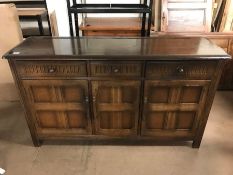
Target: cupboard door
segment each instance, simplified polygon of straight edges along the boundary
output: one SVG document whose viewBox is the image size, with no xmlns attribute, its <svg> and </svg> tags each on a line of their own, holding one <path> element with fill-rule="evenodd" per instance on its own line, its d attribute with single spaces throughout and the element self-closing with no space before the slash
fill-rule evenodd
<svg viewBox="0 0 233 175">
<path fill-rule="evenodd" d="M 161 25 L 161 31 L 168 32 L 210 32 L 211 28 L 211 16 L 212 4 L 212 0 L 162 0 L 162 4 Z"/>
<path fill-rule="evenodd" d="M 106 135 L 119 136 L 136 135 L 137 133 L 139 110 L 140 85 L 140 81 L 135 81 L 92 81 L 92 90 L 93 100 L 94 116 L 96 125 L 96 133 L 99 134 Z"/>
<path fill-rule="evenodd" d="M 88 94 L 87 81 L 83 80 L 27 80 L 23 80 L 23 85 L 26 93 L 25 94 L 29 104 L 30 104 L 30 109 L 37 128 L 39 134 L 54 134 L 58 133 L 71 134 L 91 134 L 91 123 L 89 115 Z"/>
<path fill-rule="evenodd" d="M 142 124 L 142 129 L 141 134 L 147 136 L 172 136 L 193 137 L 196 129 L 199 118 L 201 116 L 201 112 L 204 107 L 204 104 L 210 81 L 185 81 L 181 80 L 177 81 L 153 81 L 147 80 L 145 83 L 144 100 L 144 104 Z"/>
</svg>

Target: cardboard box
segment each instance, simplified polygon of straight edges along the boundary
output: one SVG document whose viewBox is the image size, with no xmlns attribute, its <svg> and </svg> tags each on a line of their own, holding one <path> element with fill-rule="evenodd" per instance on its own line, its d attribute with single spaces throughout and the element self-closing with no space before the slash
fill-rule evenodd
<svg viewBox="0 0 233 175">
<path fill-rule="evenodd" d="M 23 40 L 22 33 L 20 26 L 17 10 L 14 4 L 0 4 L 0 57 L 2 58 L 3 55 L 12 48 L 18 44 Z M 17 91 L 15 87 L 13 79 L 7 60 L 0 59 L 0 101 L 14 101 L 19 99 Z"/>
</svg>

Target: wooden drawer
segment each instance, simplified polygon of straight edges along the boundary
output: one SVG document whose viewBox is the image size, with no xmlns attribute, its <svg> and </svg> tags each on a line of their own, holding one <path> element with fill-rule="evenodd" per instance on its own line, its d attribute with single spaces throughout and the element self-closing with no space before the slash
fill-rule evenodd
<svg viewBox="0 0 233 175">
<path fill-rule="evenodd" d="M 117 61 L 119 62 L 91 62 L 91 75 L 94 76 L 105 76 L 103 77 L 110 76 L 141 76 L 141 68 L 142 66 L 140 62 L 121 62 Z"/>
<path fill-rule="evenodd" d="M 199 80 L 204 79 L 204 80 L 208 79 L 212 79 L 216 69 L 217 63 L 216 61 L 202 61 L 198 62 L 194 61 L 180 61 L 176 62 L 168 61 L 164 61 L 162 62 L 148 62 L 147 65 L 146 72 L 146 76 L 147 78 L 160 79 L 195 79 L 201 79 Z"/>
<path fill-rule="evenodd" d="M 17 71 L 20 77 L 67 77 L 76 77 L 87 76 L 86 64 L 85 61 L 68 61 L 70 62 L 62 61 L 16 61 L 15 63 Z"/>
</svg>

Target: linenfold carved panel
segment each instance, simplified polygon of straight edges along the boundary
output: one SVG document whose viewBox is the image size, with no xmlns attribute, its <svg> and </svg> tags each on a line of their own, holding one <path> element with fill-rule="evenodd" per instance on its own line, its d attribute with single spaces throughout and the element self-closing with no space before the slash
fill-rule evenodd
<svg viewBox="0 0 233 175">
<path fill-rule="evenodd" d="M 19 73 L 21 77 L 28 77 L 33 76 L 31 77 L 38 76 L 52 77 L 57 76 L 86 76 L 87 74 L 86 67 L 86 63 L 83 61 L 80 62 L 76 61 L 65 62 L 63 61 L 51 61 L 53 62 L 47 61 L 39 61 L 35 63 L 34 62 L 26 61 L 17 61 L 18 66 L 17 67 Z"/>
<path fill-rule="evenodd" d="M 159 78 L 168 79 L 174 78 L 181 79 L 212 79 L 212 77 L 215 71 L 216 66 L 215 62 L 208 61 L 208 65 L 206 61 L 200 62 L 185 61 L 181 62 L 158 62 L 154 63 L 152 62 L 147 64 L 147 68 L 146 75 L 148 77 L 152 77 L 156 79 L 161 79 Z"/>
<path fill-rule="evenodd" d="M 116 63 L 98 62 L 92 62 L 91 65 L 91 72 L 92 76 L 107 76 L 111 75 L 116 76 L 140 76 L 141 74 L 141 66 L 140 62 L 132 63 L 122 62 L 124 63 Z"/>
</svg>

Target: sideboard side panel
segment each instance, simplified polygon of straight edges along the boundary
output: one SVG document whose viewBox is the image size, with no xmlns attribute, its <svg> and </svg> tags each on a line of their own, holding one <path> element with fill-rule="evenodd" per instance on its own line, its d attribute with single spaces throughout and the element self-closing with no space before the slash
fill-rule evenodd
<svg viewBox="0 0 233 175">
<path fill-rule="evenodd" d="M 202 117 L 199 123 L 198 128 L 195 135 L 193 143 L 193 148 L 199 148 L 201 143 L 201 142 L 204 132 L 208 119 L 212 104 L 213 104 L 213 102 L 216 90 L 217 90 L 218 84 L 220 80 L 223 68 L 226 62 L 223 60 L 219 60 L 218 65 L 216 69 L 216 71 L 212 79 L 212 80 L 207 96 L 208 97 L 204 106 L 203 110 Z"/>
<path fill-rule="evenodd" d="M 38 147 L 39 146 L 41 145 L 41 141 L 38 136 L 37 131 L 36 133 L 35 121 L 33 121 L 32 115 L 29 109 L 30 109 L 30 106 L 25 97 L 25 95 L 22 84 L 20 81 L 19 76 L 16 70 L 16 68 L 15 61 L 11 60 L 8 60 L 11 70 L 15 83 L 15 84 L 17 87 L 20 98 L 20 101 L 24 109 L 25 117 L 26 120 L 29 128 L 32 139 L 34 146 Z"/>
</svg>

